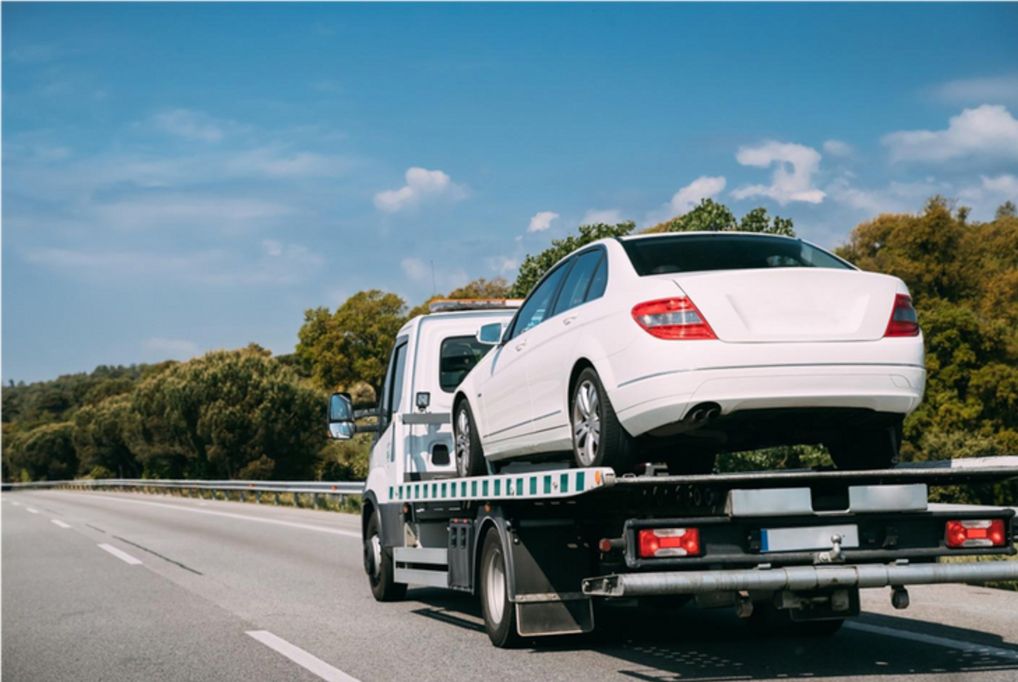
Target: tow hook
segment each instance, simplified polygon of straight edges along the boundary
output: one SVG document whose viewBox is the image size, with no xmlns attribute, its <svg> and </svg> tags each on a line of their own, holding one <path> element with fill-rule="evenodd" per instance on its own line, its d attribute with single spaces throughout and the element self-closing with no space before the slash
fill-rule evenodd
<svg viewBox="0 0 1018 682">
<path fill-rule="evenodd" d="M 819 564 L 840 563 L 844 561 L 842 546 L 843 541 L 842 536 L 838 534 L 831 535 L 832 549 L 828 551 L 816 554 L 814 558 L 814 563 Z"/>
</svg>

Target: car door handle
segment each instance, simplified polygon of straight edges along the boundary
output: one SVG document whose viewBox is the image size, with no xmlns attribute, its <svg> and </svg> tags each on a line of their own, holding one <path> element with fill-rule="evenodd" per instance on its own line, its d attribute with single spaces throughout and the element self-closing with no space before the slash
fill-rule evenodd
<svg viewBox="0 0 1018 682">
<path fill-rule="evenodd" d="M 574 321 L 575 321 L 578 316 L 579 315 L 573 315 L 563 319 L 562 322 L 563 325 L 569 325 Z"/>
<path fill-rule="evenodd" d="M 526 346 L 527 344 L 527 340 L 523 340 L 515 346 L 515 347 L 518 352 L 523 350 Z"/>
</svg>

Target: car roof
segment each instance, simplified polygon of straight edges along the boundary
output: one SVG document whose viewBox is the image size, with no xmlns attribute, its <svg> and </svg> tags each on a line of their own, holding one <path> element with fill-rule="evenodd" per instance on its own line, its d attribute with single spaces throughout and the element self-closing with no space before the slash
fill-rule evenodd
<svg viewBox="0 0 1018 682">
<path fill-rule="evenodd" d="M 684 231 L 682 232 L 671 232 L 644 234 L 627 235 L 618 237 L 619 241 L 627 241 L 668 237 L 697 236 L 734 237 L 752 237 L 759 236 L 763 237 L 803 241 L 797 237 L 790 237 L 783 235 L 759 232 L 729 231 Z"/>
</svg>

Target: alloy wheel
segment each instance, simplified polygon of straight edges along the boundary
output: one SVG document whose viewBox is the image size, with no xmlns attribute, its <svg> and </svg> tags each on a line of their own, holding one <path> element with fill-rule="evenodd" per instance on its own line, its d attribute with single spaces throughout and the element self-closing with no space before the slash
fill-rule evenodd
<svg viewBox="0 0 1018 682">
<path fill-rule="evenodd" d="M 598 389 L 592 381 L 586 379 L 578 387 L 575 395 L 573 407 L 573 440 L 575 450 L 580 461 L 585 466 L 592 466 L 596 459 L 600 440 L 600 429 L 601 425 L 599 410 L 600 399 Z"/>
</svg>

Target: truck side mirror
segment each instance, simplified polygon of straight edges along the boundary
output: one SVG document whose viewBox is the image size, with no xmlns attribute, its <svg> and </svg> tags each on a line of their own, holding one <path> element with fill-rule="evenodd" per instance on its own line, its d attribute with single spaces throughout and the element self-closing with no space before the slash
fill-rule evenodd
<svg viewBox="0 0 1018 682">
<path fill-rule="evenodd" d="M 329 405 L 329 436 L 336 440 L 349 440 L 355 435 L 354 411 L 350 394 L 337 392 L 332 394 Z"/>
<path fill-rule="evenodd" d="M 500 322 L 496 322 L 481 326 L 476 336 L 478 342 L 485 345 L 500 345 L 504 329 L 504 324 Z"/>
</svg>

